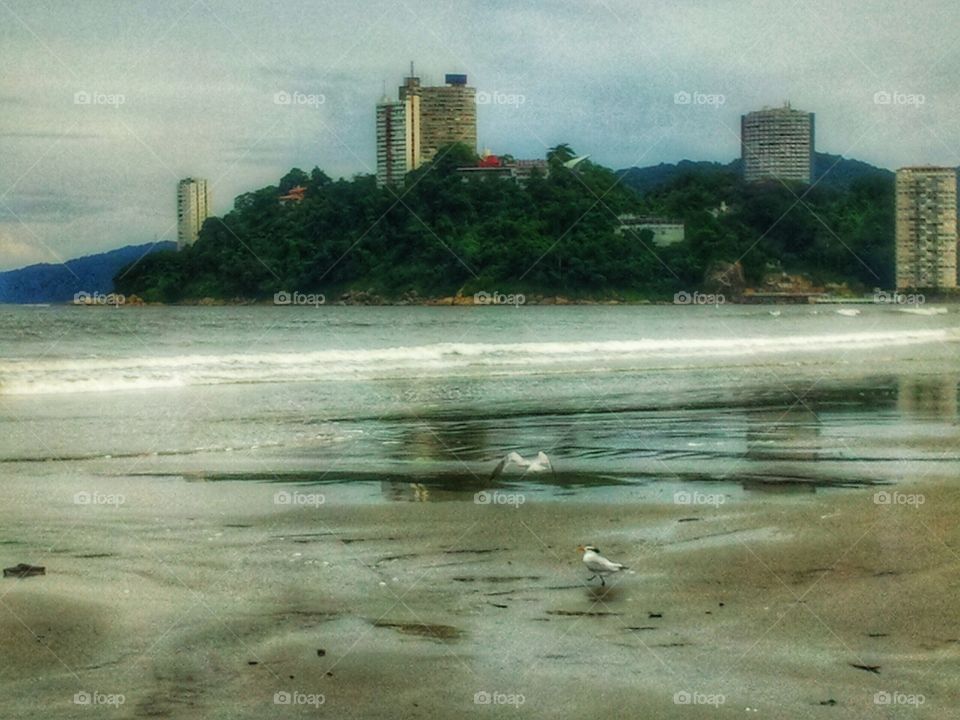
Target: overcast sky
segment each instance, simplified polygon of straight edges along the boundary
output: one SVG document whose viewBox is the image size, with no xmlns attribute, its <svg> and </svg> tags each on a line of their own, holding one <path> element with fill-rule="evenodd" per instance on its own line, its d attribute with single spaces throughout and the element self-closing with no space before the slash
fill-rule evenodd
<svg viewBox="0 0 960 720">
<path fill-rule="evenodd" d="M 563 142 L 613 168 L 695 159 L 727 161 L 739 155 L 739 114 L 790 100 L 794 107 L 817 113 L 817 150 L 857 158 L 892 169 L 908 164 L 960 165 L 959 4 L 942 0 L 838 2 L 834 0 L 631 0 L 422 2 L 418 0 L 275 1 L 164 0 L 0 1 L 0 269 L 68 258 L 125 245 L 175 238 L 175 183 L 190 174 L 211 180 L 216 214 L 226 213 L 239 193 L 276 182 L 289 168 L 319 166 L 333 177 L 374 172 L 374 104 L 385 89 L 393 96 L 412 59 L 423 81 L 441 83 L 445 72 L 463 72 L 489 102 L 478 107 L 479 145 L 520 157 L 542 157 L 546 147 Z M 278 105 L 276 93 L 289 93 L 296 101 Z M 690 103 L 677 102 L 677 93 L 690 93 Z"/>
</svg>

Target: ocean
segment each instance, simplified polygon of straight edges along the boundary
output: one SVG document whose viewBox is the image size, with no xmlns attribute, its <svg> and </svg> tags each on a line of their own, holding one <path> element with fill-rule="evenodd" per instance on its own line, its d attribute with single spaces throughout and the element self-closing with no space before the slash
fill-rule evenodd
<svg viewBox="0 0 960 720">
<path fill-rule="evenodd" d="M 0 461 L 4 474 L 41 480 L 46 476 L 286 482 L 323 486 L 353 501 L 462 500 L 486 486 L 493 467 L 507 452 L 548 453 L 556 473 L 524 474 L 513 469 L 498 480 L 544 499 L 559 500 L 572 494 L 636 501 L 685 488 L 722 488 L 726 493 L 805 492 L 957 474 L 960 452 L 953 443 L 958 419 L 960 313 L 913 314 L 892 306 L 860 306 L 860 315 L 840 315 L 832 305 L 782 307 L 778 316 L 762 306 L 410 307 L 0 307 Z"/>
</svg>

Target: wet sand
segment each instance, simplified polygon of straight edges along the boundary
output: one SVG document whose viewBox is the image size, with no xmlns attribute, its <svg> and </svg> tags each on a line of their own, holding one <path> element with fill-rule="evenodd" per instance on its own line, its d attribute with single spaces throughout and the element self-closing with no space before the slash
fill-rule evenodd
<svg viewBox="0 0 960 720">
<path fill-rule="evenodd" d="M 576 499 L 507 505 L 431 501 L 430 488 L 410 488 L 410 502 L 349 503 L 332 488 L 232 482 L 149 481 L 141 479 L 101 481 L 98 491 L 125 496 L 120 507 L 73 504 L 74 493 L 85 488 L 67 483 L 55 490 L 12 480 L 0 488 L 0 558 L 4 567 L 23 561 L 47 566 L 46 577 L 0 580 L 0 685 L 5 695 L 3 717 L 290 718 L 599 717 L 954 718 L 960 670 L 960 499 L 943 477 L 894 491 L 923 494 L 923 505 L 876 505 L 872 488 L 797 494 L 759 494 L 718 506 L 663 503 L 592 504 Z M 631 568 L 600 589 L 582 568 L 575 547 L 590 542 Z M 325 492 L 322 506 L 276 505 L 276 491 Z M 93 707 L 74 703 L 75 694 L 87 692 L 95 703 L 114 703 Z M 923 705 L 903 704 L 923 695 Z"/>
</svg>

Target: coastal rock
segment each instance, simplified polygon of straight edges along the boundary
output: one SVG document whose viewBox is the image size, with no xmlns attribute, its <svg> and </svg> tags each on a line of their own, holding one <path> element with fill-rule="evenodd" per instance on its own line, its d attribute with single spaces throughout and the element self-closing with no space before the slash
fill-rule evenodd
<svg viewBox="0 0 960 720">
<path fill-rule="evenodd" d="M 742 294 L 746 284 L 742 265 L 739 261 L 732 263 L 717 261 L 710 266 L 704 276 L 704 290 L 709 293 L 722 293 L 729 299 L 737 297 Z"/>
</svg>

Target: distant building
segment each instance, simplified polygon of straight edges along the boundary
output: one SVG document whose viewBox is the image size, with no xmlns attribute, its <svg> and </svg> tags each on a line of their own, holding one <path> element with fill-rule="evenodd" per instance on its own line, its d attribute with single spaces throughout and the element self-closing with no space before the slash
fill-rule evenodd
<svg viewBox="0 0 960 720">
<path fill-rule="evenodd" d="M 377 186 L 381 187 L 388 185 L 402 185 L 406 173 L 414 168 L 408 165 L 407 140 L 407 116 L 405 102 L 392 101 L 384 96 L 376 107 Z"/>
<path fill-rule="evenodd" d="M 432 160 L 441 146 L 456 143 L 461 143 L 476 151 L 477 142 L 476 107 L 475 89 L 467 85 L 467 75 L 449 75 L 445 77 L 446 85 L 421 87 L 421 155 L 423 163 Z"/>
<path fill-rule="evenodd" d="M 177 192 L 177 212 L 178 224 L 177 246 L 179 250 L 195 243 L 197 239 L 204 220 L 210 216 L 210 193 L 206 179 L 186 178 L 178 181 Z"/>
<path fill-rule="evenodd" d="M 532 177 L 534 173 L 539 174 L 540 177 L 545 178 L 549 176 L 549 165 L 546 159 L 519 159 L 511 162 L 510 164 L 514 172 L 514 176 L 519 183 L 524 184 Z"/>
<path fill-rule="evenodd" d="M 423 86 L 411 63 L 410 73 L 399 88 L 399 101 L 392 101 L 385 96 L 377 105 L 377 184 L 382 187 L 387 184 L 402 185 L 404 175 L 433 159 L 440 147 L 454 143 L 462 143 L 476 150 L 476 109 L 474 88 L 467 86 L 467 75 L 447 74 L 445 86 Z"/>
<path fill-rule="evenodd" d="M 896 189 L 896 288 L 957 288 L 957 173 L 954 168 L 934 167 L 905 167 L 897 171 Z"/>
<path fill-rule="evenodd" d="M 484 150 L 479 160 L 475 166 L 458 167 L 457 171 L 465 181 L 470 177 L 483 179 L 492 178 L 512 180 L 522 185 L 527 183 L 534 173 L 538 173 L 543 177 L 547 177 L 549 173 L 549 167 L 546 160 L 534 159 L 525 160 L 505 159 L 493 154 L 488 150 Z"/>
<path fill-rule="evenodd" d="M 741 136 L 744 179 L 749 182 L 771 179 L 811 183 L 815 148 L 815 114 L 792 109 L 788 103 L 784 107 L 751 112 L 741 117 Z"/>
<path fill-rule="evenodd" d="M 638 238 L 641 231 L 648 230 L 653 234 L 653 241 L 656 246 L 664 247 L 682 242 L 685 238 L 685 226 L 682 221 L 666 218 L 628 214 L 622 214 L 617 217 L 619 224 L 615 232 L 619 235 L 626 234 L 632 235 Z"/>
</svg>

